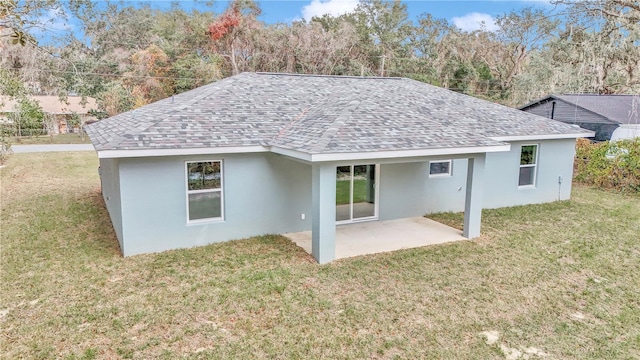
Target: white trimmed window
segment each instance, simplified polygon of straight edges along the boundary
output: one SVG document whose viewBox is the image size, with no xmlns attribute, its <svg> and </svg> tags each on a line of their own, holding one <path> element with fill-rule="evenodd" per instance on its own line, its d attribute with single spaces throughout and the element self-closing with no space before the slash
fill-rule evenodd
<svg viewBox="0 0 640 360">
<path fill-rule="evenodd" d="M 519 178 L 518 187 L 531 187 L 535 186 L 536 175 L 537 169 L 537 161 L 538 145 L 534 144 L 530 145 L 524 145 L 521 147 L 521 151 L 519 173 Z"/>
<path fill-rule="evenodd" d="M 433 161 L 429 162 L 429 177 L 446 177 L 452 175 L 452 160 L 446 160 L 444 161 Z"/>
<path fill-rule="evenodd" d="M 214 161 L 208 161 L 186 162 L 187 188 L 187 216 L 188 222 L 197 222 L 223 219 L 223 192 L 222 161 L 218 160 Z"/>
</svg>

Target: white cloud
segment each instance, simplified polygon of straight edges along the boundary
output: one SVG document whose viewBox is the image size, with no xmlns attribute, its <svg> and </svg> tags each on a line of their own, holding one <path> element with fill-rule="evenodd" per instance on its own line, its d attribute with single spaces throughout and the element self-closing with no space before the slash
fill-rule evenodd
<svg viewBox="0 0 640 360">
<path fill-rule="evenodd" d="M 65 18 L 60 16 L 55 10 L 50 10 L 47 14 L 39 18 L 39 20 L 43 25 L 44 27 L 49 28 L 53 30 L 63 31 L 72 30 L 73 26 L 67 22 Z"/>
<path fill-rule="evenodd" d="M 313 0 L 301 9 L 303 18 L 308 21 L 315 16 L 322 16 L 326 14 L 337 16 L 353 11 L 357 7 L 359 0 Z"/>
<path fill-rule="evenodd" d="M 496 31 L 498 27 L 495 22 L 495 19 L 489 14 L 473 12 L 460 17 L 453 17 L 452 21 L 454 25 L 461 29 L 461 30 L 471 32 L 471 31 L 483 29 L 491 32 Z"/>
<path fill-rule="evenodd" d="M 62 16 L 58 9 L 49 9 L 47 12 L 32 19 L 34 25 L 29 32 L 38 37 L 42 36 L 47 33 L 58 35 L 75 29 L 74 25 L 68 22 L 65 16 Z"/>
</svg>

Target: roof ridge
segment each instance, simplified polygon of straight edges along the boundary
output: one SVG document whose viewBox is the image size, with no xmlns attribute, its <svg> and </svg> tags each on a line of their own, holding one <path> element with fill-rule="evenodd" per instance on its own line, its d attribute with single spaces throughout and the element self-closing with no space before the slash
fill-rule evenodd
<svg viewBox="0 0 640 360">
<path fill-rule="evenodd" d="M 299 114 L 290 121 L 283 126 L 282 127 L 275 136 L 270 139 L 272 141 L 280 139 L 294 124 L 301 121 L 307 114 L 311 108 L 306 108 Z"/>
<path fill-rule="evenodd" d="M 217 87 L 222 87 L 231 85 L 239 80 L 239 76 L 231 76 L 233 77 L 228 77 L 208 84 L 203 86 L 208 88 L 205 90 L 210 90 L 210 88 L 215 87 L 212 85 L 218 85 L 215 90 L 222 90 Z M 193 103 L 198 101 L 210 95 L 210 91 L 202 91 L 202 94 L 193 97 L 189 99 L 179 106 L 172 110 L 183 110 L 189 106 Z M 239 75 L 246 74 L 243 73 Z M 193 89 L 195 90 L 199 88 Z M 174 95 L 170 96 L 173 97 Z"/>
<path fill-rule="evenodd" d="M 316 143 L 319 147 L 319 151 L 323 152 L 327 147 L 329 143 L 333 140 L 336 135 L 338 131 L 342 129 L 346 122 L 351 117 L 353 113 L 360 105 L 364 100 L 354 100 L 348 100 L 349 102 L 342 111 L 328 127 L 324 133 L 321 136 Z"/>
<path fill-rule="evenodd" d="M 110 141 L 106 144 L 116 146 L 120 145 L 124 141 L 130 138 L 131 137 L 135 137 L 138 133 L 147 129 L 152 125 L 158 123 L 156 122 L 150 121 L 148 126 L 145 126 L 144 129 L 139 130 L 137 134 L 130 134 L 130 137 L 127 137 L 126 134 L 120 133 L 113 137 L 112 141 Z M 138 108 L 134 109 L 133 110 L 129 112 L 130 118 L 135 120 L 136 118 L 134 114 L 135 114 L 136 110 L 137 110 L 143 107 Z M 144 119 L 142 123 L 146 122 L 144 121 Z M 121 121 L 123 120 L 118 120 Z"/>
<path fill-rule="evenodd" d="M 203 90 L 201 94 L 189 98 L 178 106 L 174 107 L 169 106 L 166 110 L 159 109 L 159 114 L 150 121 L 143 120 L 144 127 L 137 129 L 136 133 L 128 137 L 119 135 L 113 139 L 115 140 L 108 143 L 116 146 L 129 139 L 147 131 L 153 126 L 160 124 L 168 119 L 172 115 L 179 111 L 185 110 L 194 103 L 210 95 L 210 90 L 213 86 L 211 85 L 223 85 L 237 81 L 236 77 L 230 77 L 207 84 L 200 88 L 198 88 L 178 94 L 174 94 L 169 97 L 159 100 L 149 105 L 155 104 L 162 107 L 173 104 L 176 95 L 181 95 L 186 94 L 191 91 L 199 89 Z M 142 108 L 145 106 L 132 110 L 128 113 L 135 119 L 135 115 L 138 109 Z"/>
<path fill-rule="evenodd" d="M 268 72 L 256 72 L 254 73 L 249 73 L 247 74 L 264 75 L 289 76 L 294 77 L 308 77 L 331 78 L 348 79 L 371 80 L 379 80 L 383 79 L 390 80 L 402 80 L 405 78 L 401 77 L 375 76 L 365 76 L 343 75 L 319 74 L 308 74 L 290 73 Z"/>
<path fill-rule="evenodd" d="M 114 136 L 113 140 L 108 142 L 109 145 L 117 146 L 123 144 L 121 143 L 125 141 L 135 137 L 141 133 L 149 129 L 150 127 L 159 123 L 165 119 L 161 116 L 154 116 L 154 119 L 150 121 L 147 119 L 141 119 L 140 125 L 141 123 L 144 127 L 137 129 L 136 134 L 128 134 L 130 136 L 126 136 L 127 134 L 118 134 Z M 136 120 L 136 115 L 139 111 L 138 110 L 143 108 L 144 106 L 131 110 L 127 112 L 130 119 Z M 160 100 L 155 103 L 169 101 L 170 98 L 166 98 L 161 100 Z M 166 111 L 160 111 L 160 113 L 164 115 L 167 112 L 171 111 L 171 108 Z M 124 119 L 120 119 L 116 121 L 121 121 Z M 165 106 L 164 102 L 161 106 Z"/>
</svg>

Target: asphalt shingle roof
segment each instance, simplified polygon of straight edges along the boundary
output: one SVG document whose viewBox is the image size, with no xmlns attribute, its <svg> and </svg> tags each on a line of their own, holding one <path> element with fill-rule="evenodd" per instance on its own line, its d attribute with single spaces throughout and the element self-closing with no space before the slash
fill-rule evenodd
<svg viewBox="0 0 640 360">
<path fill-rule="evenodd" d="M 383 78 L 243 73 L 92 124 L 85 127 L 96 150 L 180 149 L 249 146 L 255 145 L 272 146 L 314 154 L 457 148 L 502 145 L 495 137 L 562 135 L 589 133 L 573 126 L 412 80 L 401 78 Z"/>
</svg>

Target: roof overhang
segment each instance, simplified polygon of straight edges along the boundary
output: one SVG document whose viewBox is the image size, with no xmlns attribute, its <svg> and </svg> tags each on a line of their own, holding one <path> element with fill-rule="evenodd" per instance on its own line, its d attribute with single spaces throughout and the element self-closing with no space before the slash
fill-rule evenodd
<svg viewBox="0 0 640 360">
<path fill-rule="evenodd" d="M 505 136 L 491 137 L 491 139 L 498 141 L 527 141 L 546 140 L 567 139 L 571 139 L 589 137 L 594 137 L 596 132 L 590 131 L 585 131 L 580 133 L 568 134 L 559 134 L 537 135 L 513 136 Z"/>
<path fill-rule="evenodd" d="M 98 158 L 123 158 L 146 157 L 172 156 L 189 155 L 222 154 L 245 153 L 252 153 L 267 152 L 269 151 L 268 147 L 260 146 L 238 146 L 234 147 L 220 147 L 198 148 L 185 148 L 163 149 L 149 149 L 113 150 L 97 150 Z"/>
<path fill-rule="evenodd" d="M 325 162 L 342 161 L 363 160 L 405 158 L 457 155 L 464 154 L 475 154 L 493 152 L 505 152 L 510 150 L 510 144 L 475 147 L 444 148 L 430 149 L 407 150 L 385 151 L 359 152 L 311 154 L 299 151 L 274 146 L 270 147 L 272 152 L 308 162 Z"/>
<path fill-rule="evenodd" d="M 373 151 L 338 153 L 327 153 L 313 154 L 297 150 L 274 146 L 245 146 L 223 147 L 191 148 L 151 149 L 107 150 L 97 150 L 98 158 L 123 158 L 196 155 L 247 153 L 271 152 L 307 162 L 324 162 L 383 159 L 446 156 L 510 151 L 510 144 L 487 146 L 444 148 L 384 151 Z M 491 139 L 499 142 L 571 139 L 595 136 L 595 132 L 591 131 L 571 134 L 561 134 L 491 137 Z"/>
<path fill-rule="evenodd" d="M 474 147 L 445 148 L 410 150 L 384 151 L 339 153 L 311 154 L 299 151 L 273 146 L 250 146 L 228 147 L 170 149 L 97 150 L 98 158 L 126 158 L 172 156 L 249 153 L 271 152 L 307 162 L 324 162 L 381 159 L 408 158 L 442 156 L 449 156 L 465 154 L 475 154 L 493 152 L 504 152 L 510 150 L 510 144 L 501 145 Z"/>
</svg>

